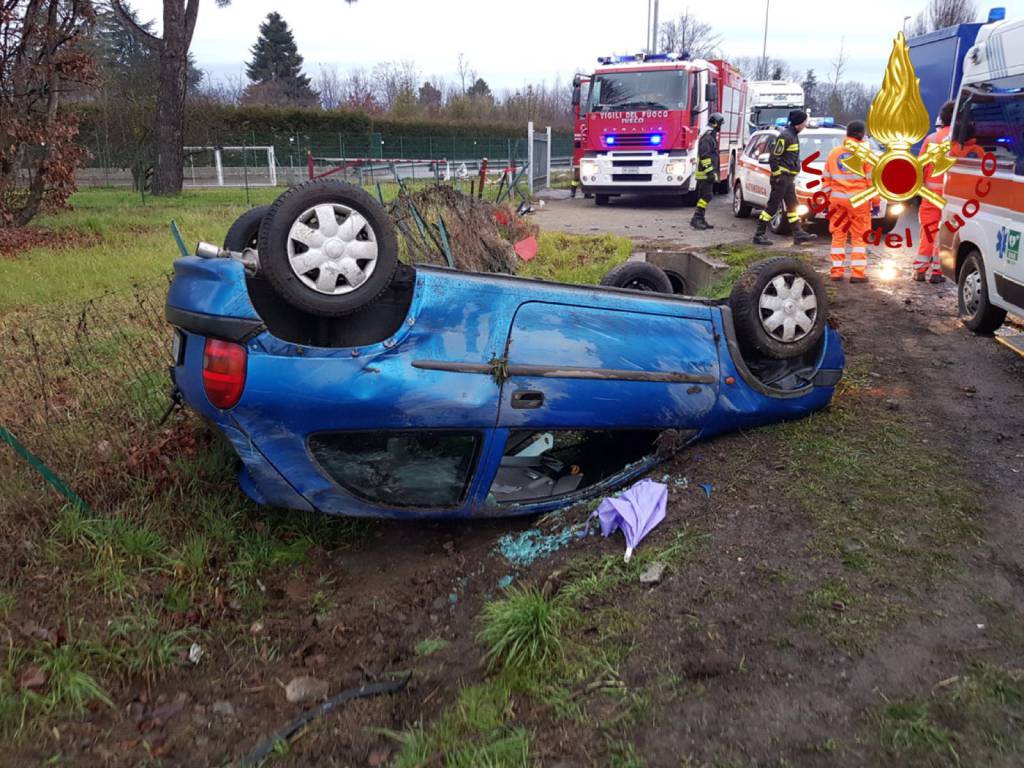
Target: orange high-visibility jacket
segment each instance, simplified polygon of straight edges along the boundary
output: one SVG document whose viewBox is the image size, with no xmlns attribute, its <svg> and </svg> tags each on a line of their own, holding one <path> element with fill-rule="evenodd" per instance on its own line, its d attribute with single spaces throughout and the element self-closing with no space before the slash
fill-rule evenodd
<svg viewBox="0 0 1024 768">
<path fill-rule="evenodd" d="M 865 165 L 867 176 L 861 176 L 854 173 L 842 165 L 842 160 L 853 154 L 842 145 L 834 148 L 827 157 L 823 179 L 823 184 L 829 191 L 830 199 L 847 200 L 855 194 L 871 186 L 870 175 L 870 166 Z"/>
<path fill-rule="evenodd" d="M 933 176 L 931 172 L 933 168 L 933 164 L 928 164 L 924 170 L 924 186 L 930 190 L 939 194 L 943 193 L 943 185 L 944 175 Z M 925 152 L 931 144 L 944 142 L 950 135 L 951 128 L 947 126 L 939 129 L 927 137 L 922 144 L 919 154 L 919 156 Z"/>
</svg>

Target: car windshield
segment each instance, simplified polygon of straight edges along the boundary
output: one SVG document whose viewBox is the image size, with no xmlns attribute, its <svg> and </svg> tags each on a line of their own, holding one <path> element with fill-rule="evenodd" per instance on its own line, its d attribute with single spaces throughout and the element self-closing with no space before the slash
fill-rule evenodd
<svg viewBox="0 0 1024 768">
<path fill-rule="evenodd" d="M 821 155 L 813 161 L 816 163 L 825 163 L 830 152 L 845 142 L 846 136 L 844 132 L 836 131 L 823 132 L 805 131 L 800 134 L 800 159 L 802 163 L 817 151 Z M 881 153 L 881 147 L 873 139 L 869 139 L 869 144 L 872 150 Z"/>
<path fill-rule="evenodd" d="M 660 70 L 656 71 L 627 72 L 598 74 L 593 81 L 590 94 L 590 111 L 661 109 L 684 109 L 687 103 L 688 73 L 684 70 Z"/>
</svg>

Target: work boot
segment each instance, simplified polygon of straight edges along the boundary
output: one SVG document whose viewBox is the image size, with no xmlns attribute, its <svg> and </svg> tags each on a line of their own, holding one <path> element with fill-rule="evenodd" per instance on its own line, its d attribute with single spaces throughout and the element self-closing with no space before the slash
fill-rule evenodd
<svg viewBox="0 0 1024 768">
<path fill-rule="evenodd" d="M 801 223 L 798 221 L 792 225 L 793 233 L 793 241 L 794 245 L 798 245 L 818 239 L 817 235 L 806 231 L 803 227 Z"/>
<path fill-rule="evenodd" d="M 933 274 L 928 278 L 928 282 L 932 284 L 940 284 L 945 282 L 946 278 L 941 274 Z"/>
<path fill-rule="evenodd" d="M 913 280 L 916 282 L 925 282 L 926 276 L 924 272 L 918 271 L 913 272 Z"/>
<path fill-rule="evenodd" d="M 851 284 L 860 283 L 868 283 L 869 279 L 865 274 L 860 276 L 851 276 L 850 281 Z"/>
<path fill-rule="evenodd" d="M 769 246 L 773 244 L 772 240 L 767 237 L 767 222 L 763 220 L 759 219 L 757 225 L 757 229 L 753 238 L 753 245 Z"/>
<path fill-rule="evenodd" d="M 698 230 L 702 230 L 713 229 L 714 227 L 707 222 L 706 219 L 704 209 L 697 207 L 695 210 L 690 222 L 691 227 Z"/>
</svg>

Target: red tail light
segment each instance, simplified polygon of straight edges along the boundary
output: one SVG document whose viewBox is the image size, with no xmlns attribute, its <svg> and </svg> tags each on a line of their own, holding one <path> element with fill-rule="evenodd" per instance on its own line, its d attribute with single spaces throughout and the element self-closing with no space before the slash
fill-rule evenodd
<svg viewBox="0 0 1024 768">
<path fill-rule="evenodd" d="M 229 409 L 236 405 L 244 389 L 246 373 L 247 355 L 245 347 L 234 343 L 208 338 L 205 344 L 203 360 L 203 381 L 204 389 L 211 404 L 220 409 Z"/>
</svg>

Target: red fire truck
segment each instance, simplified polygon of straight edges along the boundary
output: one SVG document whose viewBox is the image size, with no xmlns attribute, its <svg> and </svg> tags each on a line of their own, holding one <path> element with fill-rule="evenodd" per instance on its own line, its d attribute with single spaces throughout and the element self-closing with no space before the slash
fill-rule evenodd
<svg viewBox="0 0 1024 768">
<path fill-rule="evenodd" d="M 581 111 L 585 125 L 580 173 L 582 191 L 593 195 L 598 205 L 606 205 L 611 197 L 626 194 L 677 194 L 688 202 L 695 197 L 698 141 L 710 114 L 717 111 L 726 115 L 720 138 L 720 192 L 726 192 L 745 140 L 748 85 L 738 69 L 722 60 L 685 59 L 668 53 L 600 58 Z"/>
<path fill-rule="evenodd" d="M 577 74 L 573 81 L 572 103 L 574 115 L 574 146 L 572 162 L 572 196 L 575 197 L 580 181 L 580 162 L 583 157 L 587 126 L 585 118 L 586 101 L 591 80 L 591 76 Z"/>
</svg>

